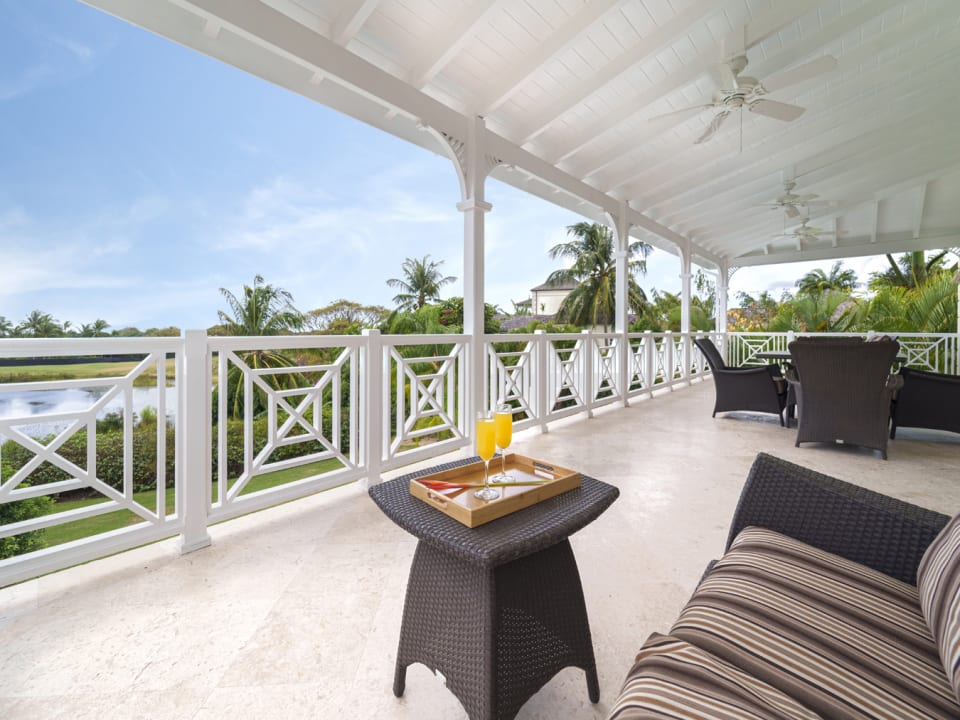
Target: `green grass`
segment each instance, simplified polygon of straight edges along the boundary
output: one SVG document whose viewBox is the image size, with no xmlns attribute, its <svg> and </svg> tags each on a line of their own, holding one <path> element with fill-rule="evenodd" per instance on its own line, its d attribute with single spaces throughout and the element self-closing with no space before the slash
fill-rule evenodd
<svg viewBox="0 0 960 720">
<path fill-rule="evenodd" d="M 0 368 L 0 383 L 51 381 L 74 379 L 94 379 L 124 376 L 140 363 L 134 361 L 125 361 L 121 362 L 100 362 L 65 364 L 4 366 Z M 144 371 L 134 382 L 135 385 L 156 385 L 156 369 L 152 367 Z M 175 359 L 166 359 L 166 370 L 168 384 L 172 384 L 175 370 Z"/>
<path fill-rule="evenodd" d="M 127 509 L 113 512 L 48 528 L 44 532 L 44 540 L 48 547 L 114 530 L 142 522 L 142 518 Z M 343 466 L 339 461 L 331 459 L 285 470 L 276 471 L 255 477 L 247 484 L 240 496 L 282 485 L 311 476 L 338 469 Z M 57 502 L 51 512 L 60 512 L 94 505 L 105 501 L 102 497 Z M 156 491 L 150 490 L 134 494 L 134 501 L 153 511 L 156 507 Z M 169 514 L 173 512 L 176 491 L 170 487 L 166 492 L 165 506 Z M 218 482 L 213 481 L 213 498 L 216 498 Z"/>
</svg>

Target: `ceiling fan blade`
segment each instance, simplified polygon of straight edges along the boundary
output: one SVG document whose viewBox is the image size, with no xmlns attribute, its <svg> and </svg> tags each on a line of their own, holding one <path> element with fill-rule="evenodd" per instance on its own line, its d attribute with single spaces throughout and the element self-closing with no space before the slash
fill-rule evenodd
<svg viewBox="0 0 960 720">
<path fill-rule="evenodd" d="M 725 92 L 731 92 L 738 89 L 738 84 L 736 75 L 728 62 L 723 62 L 712 67 L 710 73 L 714 80 L 718 89 Z"/>
<path fill-rule="evenodd" d="M 693 144 L 702 144 L 708 140 L 717 132 L 724 121 L 731 112 L 728 110 L 721 110 L 713 119 L 705 131 Z"/>
<path fill-rule="evenodd" d="M 792 202 L 799 204 L 805 204 L 809 203 L 819 197 L 819 194 L 812 193 L 796 197 Z"/>
<path fill-rule="evenodd" d="M 799 83 L 835 69 L 838 64 L 837 58 L 827 55 L 764 79 L 762 85 L 766 93 L 771 93 L 794 84 Z"/>
<path fill-rule="evenodd" d="M 749 104 L 749 110 L 755 113 L 783 121 L 787 122 L 795 120 L 805 112 L 805 108 L 764 98 L 762 98 Z"/>
<path fill-rule="evenodd" d="M 660 114 L 647 118 L 648 123 L 669 117 L 698 112 L 704 109 L 716 107 L 712 102 L 708 104 L 705 104 L 687 107 Z"/>
<path fill-rule="evenodd" d="M 785 212 L 788 217 L 793 218 L 800 216 L 800 211 L 796 207 L 792 205 L 786 205 L 785 208 Z"/>
</svg>

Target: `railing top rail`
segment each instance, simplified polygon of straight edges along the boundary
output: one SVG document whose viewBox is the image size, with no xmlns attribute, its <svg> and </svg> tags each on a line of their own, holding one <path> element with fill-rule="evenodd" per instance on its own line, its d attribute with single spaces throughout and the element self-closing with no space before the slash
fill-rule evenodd
<svg viewBox="0 0 960 720">
<path fill-rule="evenodd" d="M 416 345 L 433 344 L 438 345 L 464 343 L 471 340 L 473 336 L 462 334 L 435 334 L 413 335 L 391 335 L 381 334 L 381 339 L 384 344 L 389 345 Z"/>
<path fill-rule="evenodd" d="M 181 349 L 183 341 L 181 337 L 154 337 L 114 338 L 8 338 L 0 339 L 0 357 L 52 357 L 133 354 L 144 354 L 157 351 L 175 352 Z"/>
<path fill-rule="evenodd" d="M 255 336 L 207 337 L 207 343 L 211 351 L 232 350 L 279 349 L 359 347 L 365 340 L 362 336 L 350 335 L 279 335 L 275 336 Z"/>
</svg>

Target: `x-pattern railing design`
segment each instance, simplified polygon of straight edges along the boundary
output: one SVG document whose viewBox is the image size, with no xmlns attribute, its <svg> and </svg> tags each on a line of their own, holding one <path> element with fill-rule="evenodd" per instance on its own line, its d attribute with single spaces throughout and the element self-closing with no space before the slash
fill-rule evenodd
<svg viewBox="0 0 960 720">
<path fill-rule="evenodd" d="M 614 335 L 600 338 L 595 338 L 591 340 L 594 351 L 594 371 L 593 400 L 606 399 L 610 397 L 621 397 L 619 370 L 619 357 L 620 339 Z"/>
<path fill-rule="evenodd" d="M 531 341 L 527 341 L 522 350 L 499 351 L 492 342 L 487 347 L 490 371 L 488 375 L 489 385 L 488 404 L 491 408 L 501 402 L 510 404 L 515 414 L 523 412 L 527 419 L 536 419 L 538 415 L 535 399 L 534 372 L 536 345 Z"/>
<path fill-rule="evenodd" d="M 107 388 L 106 392 L 84 409 L 32 415 L 26 424 L 23 418 L 0 419 L 0 435 L 20 445 L 33 454 L 32 458 L 0 484 L 0 502 L 8 502 L 84 489 L 93 490 L 105 497 L 106 501 L 23 521 L 3 525 L 0 529 L 0 538 L 127 509 L 151 525 L 163 525 L 168 519 L 166 504 L 166 460 L 164 451 L 157 452 L 156 467 L 156 510 L 151 509 L 135 499 L 132 473 L 133 453 L 133 416 L 132 389 L 134 381 L 151 368 L 156 368 L 158 393 L 157 447 L 164 448 L 166 433 L 164 392 L 165 382 L 165 353 L 151 352 L 123 377 L 51 382 L 30 382 L 3 384 L 3 392 L 15 392 L 75 388 Z M 97 417 L 119 396 L 123 397 L 123 475 L 122 488 L 118 490 L 109 484 L 97 473 Z M 64 457 L 60 451 L 68 440 L 82 430 L 86 431 L 86 468 Z M 70 478 L 36 485 L 30 484 L 32 475 L 46 463 L 63 471 Z M 23 432 L 21 428 L 24 424 L 64 426 L 46 443 Z"/>
<path fill-rule="evenodd" d="M 218 423 L 219 447 L 219 467 L 218 502 L 223 506 L 235 501 L 254 478 L 265 473 L 309 465 L 331 459 L 337 460 L 342 468 L 356 469 L 357 425 L 355 402 L 350 403 L 348 449 L 345 453 L 341 427 L 341 406 L 344 372 L 348 370 L 350 378 L 357 378 L 357 350 L 345 347 L 333 363 L 271 368 L 253 368 L 236 351 L 226 350 L 219 355 L 219 377 L 222 378 L 218 417 L 227 418 L 227 399 L 226 384 L 231 366 L 243 375 L 245 432 L 243 472 L 231 483 L 227 471 L 227 422 Z M 267 432 L 265 445 L 256 453 L 253 443 L 254 389 L 262 392 L 267 404 Z M 307 449 L 299 456 L 273 461 L 269 459 L 278 448 L 303 444 Z M 318 374 L 319 378 L 307 385 L 289 387 L 292 382 Z M 268 382 L 267 377 L 286 378 L 275 387 Z M 329 425 L 324 427 L 324 411 L 328 407 L 331 419 Z M 350 382 L 351 391 L 355 394 L 355 383 Z"/>
<path fill-rule="evenodd" d="M 396 386 L 395 393 L 396 419 L 390 431 L 391 439 L 389 446 L 388 458 L 393 458 L 402 452 L 405 445 L 424 437 L 447 431 L 457 439 L 465 438 L 464 424 L 460 420 L 460 408 L 458 400 L 465 378 L 461 368 L 466 346 L 461 343 L 454 343 L 449 353 L 411 357 L 405 357 L 396 346 L 389 347 L 389 358 L 395 374 Z"/>
<path fill-rule="evenodd" d="M 553 370 L 548 376 L 551 386 L 549 396 L 551 400 L 550 405 L 550 410 L 584 406 L 581 376 L 582 353 L 584 348 L 582 339 L 578 338 L 571 347 L 558 347 L 558 341 L 565 344 L 571 341 L 560 341 L 550 340 L 549 345 L 549 352 L 550 364 Z"/>
<path fill-rule="evenodd" d="M 656 342 L 650 337 L 641 337 L 639 338 L 631 338 L 629 342 L 629 364 L 630 374 L 628 380 L 628 390 L 636 390 L 647 387 L 651 384 L 647 378 L 646 359 L 650 344 Z"/>
</svg>

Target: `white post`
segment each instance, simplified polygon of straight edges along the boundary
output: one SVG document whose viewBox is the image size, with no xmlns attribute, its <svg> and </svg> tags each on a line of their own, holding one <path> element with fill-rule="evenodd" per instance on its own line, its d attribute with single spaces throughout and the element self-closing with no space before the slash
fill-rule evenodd
<svg viewBox="0 0 960 720">
<path fill-rule="evenodd" d="M 181 553 L 188 553 L 208 546 L 212 543 L 207 528 L 207 518 L 210 495 L 211 432 L 209 363 L 207 356 L 207 336 L 205 330 L 187 330 L 183 332 L 184 346 L 180 370 L 178 400 L 179 425 L 176 440 L 181 461 L 177 467 L 177 511 L 183 520 L 179 543 Z M 226 387 L 226 378 L 221 378 L 223 392 Z"/>
<path fill-rule="evenodd" d="M 549 432 L 547 417 L 549 410 L 549 400 L 551 384 L 548 376 L 551 366 L 549 362 L 549 340 L 542 329 L 534 330 L 536 351 L 536 376 L 535 380 L 536 386 L 536 410 L 542 434 Z"/>
<path fill-rule="evenodd" d="M 383 345 L 380 331 L 375 329 L 365 329 L 362 334 L 367 340 L 361 347 L 360 364 L 361 397 L 360 408 L 364 416 L 359 456 L 361 465 L 365 464 L 368 472 L 362 486 L 368 489 L 371 485 L 380 482 L 384 440 L 384 420 L 390 404 L 384 402 L 384 378 Z"/>
<path fill-rule="evenodd" d="M 651 330 L 644 331 L 643 352 L 643 371 L 645 382 L 649 391 L 649 397 L 652 398 L 655 384 L 655 380 L 656 366 L 655 362 L 656 346 L 656 340 L 653 336 Z"/>
<path fill-rule="evenodd" d="M 588 418 L 593 418 L 595 367 L 595 353 L 596 345 L 590 330 L 582 330 L 580 340 L 581 346 L 582 390 Z"/>
<path fill-rule="evenodd" d="M 681 324 L 682 370 L 681 375 L 690 385 L 690 349 L 692 345 L 690 338 L 691 325 L 690 318 L 692 293 L 691 292 L 691 255 L 688 249 L 681 248 L 680 252 L 681 262 Z"/>
<path fill-rule="evenodd" d="M 723 336 L 724 340 L 728 331 L 727 322 L 729 294 L 729 286 L 728 267 L 726 263 L 722 263 L 718 269 L 717 273 L 716 306 L 715 331 Z"/>
<path fill-rule="evenodd" d="M 623 407 L 630 405 L 628 396 L 630 372 L 630 350 L 628 333 L 629 325 L 628 281 L 629 241 L 628 203 L 624 200 L 621 204 L 615 227 L 616 243 L 615 260 L 616 266 L 615 331 L 618 335 L 619 350 L 618 354 L 619 368 L 618 381 L 620 385 Z"/>
<path fill-rule="evenodd" d="M 485 128 L 483 118 L 475 117 L 469 126 L 465 160 L 461 165 L 464 197 L 457 207 L 464 215 L 464 333 L 470 337 L 467 368 L 468 385 L 469 389 L 465 404 L 467 424 L 466 432 L 471 434 L 472 420 L 477 412 L 485 409 L 483 394 L 485 361 L 484 312 L 484 243 L 485 213 L 493 208 L 484 199 L 484 184 L 488 170 L 483 147 Z"/>
</svg>

